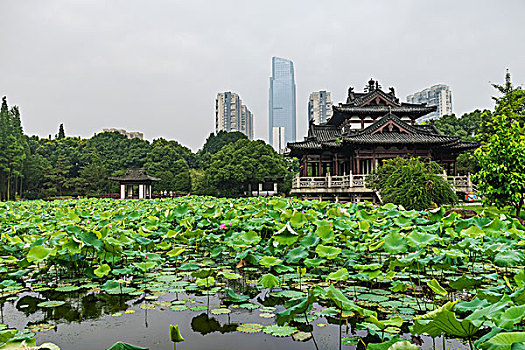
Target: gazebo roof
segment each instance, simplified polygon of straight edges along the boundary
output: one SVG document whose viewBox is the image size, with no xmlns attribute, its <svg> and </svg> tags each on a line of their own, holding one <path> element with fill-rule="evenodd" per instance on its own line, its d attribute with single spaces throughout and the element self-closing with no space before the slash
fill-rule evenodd
<svg viewBox="0 0 525 350">
<path fill-rule="evenodd" d="M 110 177 L 107 179 L 122 182 L 143 182 L 156 181 L 160 181 L 161 179 L 146 174 L 145 169 L 128 169 L 125 174 L 120 176 Z"/>
</svg>

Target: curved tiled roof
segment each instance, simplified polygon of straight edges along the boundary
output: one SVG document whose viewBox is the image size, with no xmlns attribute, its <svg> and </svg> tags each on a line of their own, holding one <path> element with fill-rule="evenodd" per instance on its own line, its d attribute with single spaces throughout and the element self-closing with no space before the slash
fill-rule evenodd
<svg viewBox="0 0 525 350">
<path fill-rule="evenodd" d="M 120 176 L 110 177 L 107 179 L 112 180 L 124 182 L 128 181 L 132 182 L 149 181 L 160 181 L 161 179 L 146 174 L 145 169 L 128 169 L 125 174 L 124 174 Z"/>
<path fill-rule="evenodd" d="M 319 125 L 310 125 L 309 136 L 302 142 L 289 143 L 288 146 L 292 151 L 290 152 L 293 156 L 294 150 L 319 150 L 333 148 L 339 148 L 345 145 L 390 145 L 426 144 L 456 150 L 463 150 L 476 148 L 480 144 L 472 143 L 462 142 L 459 137 L 443 135 L 436 129 L 434 125 L 411 125 L 403 121 L 393 113 L 388 113 L 371 125 L 362 130 L 350 130 L 342 134 L 342 129 L 335 126 L 327 124 Z M 400 131 L 397 127 L 390 130 L 387 125 L 390 121 L 404 131 Z M 387 127 L 387 130 L 383 129 L 379 130 L 383 127 Z"/>
</svg>

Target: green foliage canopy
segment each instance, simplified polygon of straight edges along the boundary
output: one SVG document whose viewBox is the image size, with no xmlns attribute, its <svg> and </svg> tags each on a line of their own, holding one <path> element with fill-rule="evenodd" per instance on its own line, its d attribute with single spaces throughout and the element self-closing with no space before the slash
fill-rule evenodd
<svg viewBox="0 0 525 350">
<path fill-rule="evenodd" d="M 369 187 L 375 191 L 379 191 L 383 202 L 403 205 L 407 209 L 423 210 L 428 208 L 434 203 L 439 205 L 457 202 L 457 197 L 448 181 L 440 176 L 442 169 L 436 162 L 431 162 L 423 161 L 418 158 L 398 158 L 386 161 L 384 165 L 373 170 L 366 180 Z"/>
</svg>

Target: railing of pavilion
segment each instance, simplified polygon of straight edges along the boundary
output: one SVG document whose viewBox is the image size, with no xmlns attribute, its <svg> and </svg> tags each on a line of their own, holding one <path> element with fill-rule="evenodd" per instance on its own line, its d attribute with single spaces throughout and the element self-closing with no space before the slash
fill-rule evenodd
<svg viewBox="0 0 525 350">
<path fill-rule="evenodd" d="M 366 188 L 365 179 L 367 175 L 363 174 L 350 174 L 349 175 L 337 176 L 332 176 L 328 175 L 324 177 L 301 177 L 298 175 L 292 179 L 292 189 L 316 189 L 339 188 Z M 451 183 L 454 188 L 458 191 L 467 192 L 475 192 L 476 188 L 470 179 L 470 175 L 456 176 L 447 176 L 444 172 L 441 176 Z"/>
</svg>

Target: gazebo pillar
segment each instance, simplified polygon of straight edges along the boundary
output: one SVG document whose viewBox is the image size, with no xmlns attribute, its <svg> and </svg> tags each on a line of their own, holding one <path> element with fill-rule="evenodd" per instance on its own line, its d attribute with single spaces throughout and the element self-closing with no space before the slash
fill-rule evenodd
<svg viewBox="0 0 525 350">
<path fill-rule="evenodd" d="M 144 184 L 139 184 L 139 199 L 144 199 L 145 197 L 145 192 L 144 194 L 145 186 Z"/>
<path fill-rule="evenodd" d="M 120 197 L 121 199 L 125 199 L 126 195 L 126 186 L 125 184 L 121 184 L 120 187 Z"/>
</svg>

